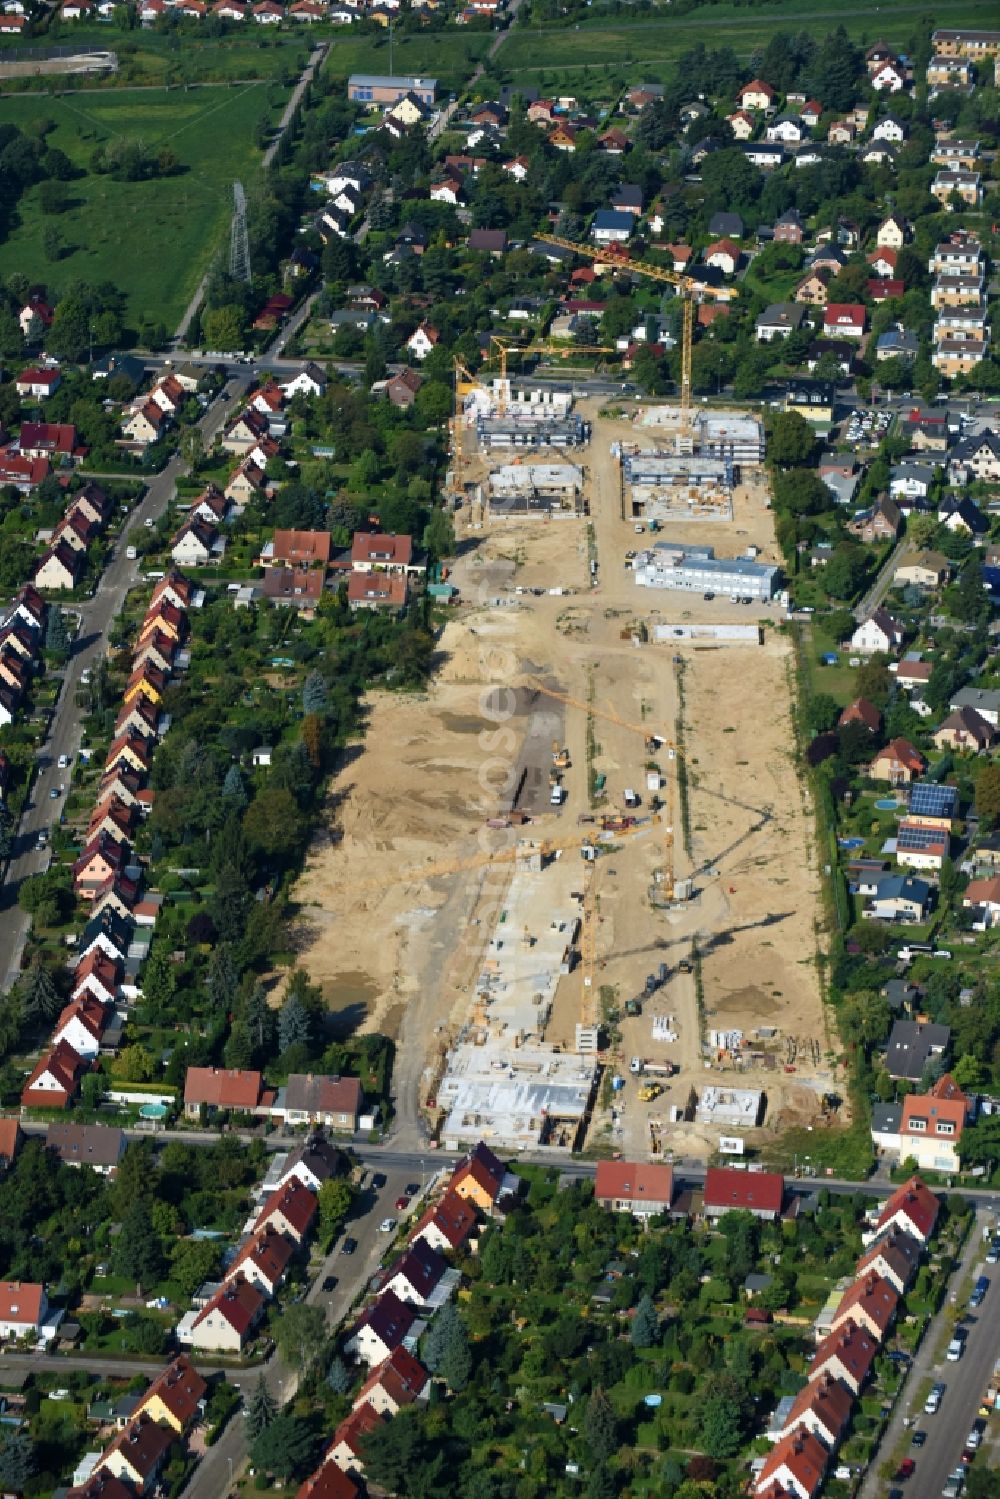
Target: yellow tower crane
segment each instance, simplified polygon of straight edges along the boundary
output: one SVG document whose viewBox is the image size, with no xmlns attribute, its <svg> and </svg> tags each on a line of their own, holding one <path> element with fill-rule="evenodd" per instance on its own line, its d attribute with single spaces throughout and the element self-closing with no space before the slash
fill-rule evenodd
<svg viewBox="0 0 1000 1499">
<path fill-rule="evenodd" d="M 620 246 L 594 247 L 551 234 L 538 234 L 536 238 L 613 268 L 624 270 L 673 285 L 682 299 L 681 386 L 680 390 L 681 426 L 684 435 L 689 436 L 691 427 L 691 379 L 694 309 L 694 301 L 704 296 L 726 301 L 739 295 L 735 288 L 718 289 L 704 285 L 692 277 L 636 258 Z"/>
</svg>

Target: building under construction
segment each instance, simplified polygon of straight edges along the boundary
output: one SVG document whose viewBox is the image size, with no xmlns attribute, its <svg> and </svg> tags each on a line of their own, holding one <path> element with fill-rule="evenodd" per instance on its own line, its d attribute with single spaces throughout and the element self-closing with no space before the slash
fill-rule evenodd
<svg viewBox="0 0 1000 1499">
<path fill-rule="evenodd" d="M 728 459 L 658 452 L 641 451 L 636 453 L 622 452 L 620 473 L 622 513 L 625 517 L 659 523 L 694 520 L 733 520 L 732 498 L 734 483 L 734 464 Z"/>
<path fill-rule="evenodd" d="M 582 470 L 574 464 L 526 463 L 507 464 L 492 471 L 489 478 L 490 508 L 494 516 L 572 517 L 584 513 L 585 507 L 582 497 L 584 478 Z"/>
<path fill-rule="evenodd" d="M 765 456 L 765 435 L 762 421 L 755 415 L 748 412 L 734 412 L 702 408 L 691 413 L 690 447 L 700 457 L 727 460 L 735 467 L 762 463 Z M 657 406 L 644 409 L 638 425 L 647 428 L 666 428 L 681 431 L 682 413 L 679 406 Z"/>
<path fill-rule="evenodd" d="M 590 441 L 591 424 L 573 413 L 563 418 L 550 416 L 542 410 L 523 411 L 510 409 L 503 415 L 476 417 L 476 439 L 484 451 L 491 451 L 495 448 L 536 448 L 548 446 L 563 448 L 583 446 Z"/>
</svg>

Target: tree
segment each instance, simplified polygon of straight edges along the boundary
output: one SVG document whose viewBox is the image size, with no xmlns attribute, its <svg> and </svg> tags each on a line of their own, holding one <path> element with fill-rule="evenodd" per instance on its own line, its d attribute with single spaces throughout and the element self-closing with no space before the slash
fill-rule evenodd
<svg viewBox="0 0 1000 1499">
<path fill-rule="evenodd" d="M 343 1178 L 332 1178 L 321 1184 L 317 1197 L 319 1218 L 327 1241 L 331 1240 L 336 1229 L 349 1212 L 353 1201 L 353 1194 L 349 1182 Z"/>
<path fill-rule="evenodd" d="M 813 736 L 820 734 L 832 728 L 836 723 L 840 714 L 840 706 L 831 695 L 820 693 L 809 699 L 805 706 L 804 717 L 807 730 Z"/>
<path fill-rule="evenodd" d="M 975 784 L 975 801 L 977 810 L 981 818 L 991 826 L 995 825 L 1000 819 L 1000 763 L 985 763 L 980 767 Z"/>
<path fill-rule="evenodd" d="M 147 1286 L 155 1282 L 163 1272 L 163 1256 L 160 1242 L 153 1229 L 148 1203 L 142 1198 L 133 1201 L 123 1219 L 120 1232 L 115 1242 L 114 1259 L 117 1271 L 139 1285 Z"/>
<path fill-rule="evenodd" d="M 606 1464 L 618 1449 L 618 1423 L 609 1399 L 602 1386 L 596 1386 L 588 1401 L 583 1424 L 584 1441 L 591 1461 L 596 1464 Z"/>
<path fill-rule="evenodd" d="M 46 225 L 42 233 L 42 249 L 46 260 L 54 262 L 61 258 L 63 245 L 62 237 L 57 229 L 52 225 Z"/>
<path fill-rule="evenodd" d="M 768 457 L 773 464 L 785 468 L 808 465 L 816 454 L 818 444 L 815 432 L 808 422 L 797 412 L 778 413 L 771 421 L 767 442 Z"/>
<path fill-rule="evenodd" d="M 266 1425 L 251 1445 L 250 1454 L 254 1466 L 283 1480 L 301 1476 L 311 1468 L 316 1444 L 308 1422 L 290 1412 L 282 1412 Z"/>
<path fill-rule="evenodd" d="M 421 1457 L 422 1441 L 420 1417 L 414 1405 L 401 1409 L 390 1421 L 380 1423 L 377 1429 L 365 1435 L 361 1443 L 367 1482 L 393 1494 L 409 1493 L 408 1481 L 417 1469 Z"/>
<path fill-rule="evenodd" d="M 269 787 L 260 791 L 244 815 L 243 826 L 249 840 L 266 854 L 277 856 L 290 853 L 300 840 L 302 824 L 297 805 L 291 793 L 284 788 Z"/>
<path fill-rule="evenodd" d="M 754 1269 L 759 1249 L 759 1224 L 749 1212 L 733 1211 L 723 1215 L 718 1225 L 727 1241 L 726 1267 L 732 1278 L 741 1282 Z"/>
<path fill-rule="evenodd" d="M 8 1432 L 0 1446 L 0 1487 L 19 1493 L 24 1491 L 36 1471 L 36 1461 L 33 1443 L 27 1432 L 14 1429 Z"/>
<path fill-rule="evenodd" d="M 217 1267 L 219 1258 L 218 1244 L 212 1241 L 185 1238 L 179 1240 L 171 1250 L 171 1262 L 170 1277 L 189 1299 L 202 1284 L 211 1278 Z"/>
<path fill-rule="evenodd" d="M 326 681 L 320 672 L 313 670 L 305 678 L 302 695 L 303 709 L 306 714 L 322 714 L 327 706 L 328 694 Z"/>
<path fill-rule="evenodd" d="M 443 507 L 437 506 L 433 511 L 423 534 L 423 546 L 435 559 L 452 555 L 455 547 L 455 535 L 453 522 Z"/>
<path fill-rule="evenodd" d="M 457 1335 L 455 1330 L 459 1321 L 458 1313 L 453 1303 L 448 1301 L 433 1320 L 422 1344 L 423 1360 L 430 1372 L 436 1374 L 440 1372 L 446 1349 L 451 1339 Z"/>
<path fill-rule="evenodd" d="M 115 1078 L 127 1082 L 148 1082 L 154 1077 L 156 1069 L 156 1061 L 147 1048 L 137 1042 L 124 1048 L 112 1061 L 112 1073 Z"/>
<path fill-rule="evenodd" d="M 20 987 L 25 1018 L 30 1021 L 40 1018 L 50 1020 L 58 1014 L 61 1007 L 61 1000 L 49 970 L 43 963 L 40 957 L 36 957 L 22 978 Z"/>
<path fill-rule="evenodd" d="M 13 818 L 5 801 L 0 801 L 0 864 L 4 863 L 11 855 L 13 844 Z"/>
<path fill-rule="evenodd" d="M 741 1413 L 738 1403 L 730 1395 L 717 1391 L 711 1391 L 702 1404 L 700 1423 L 701 1436 L 706 1451 L 712 1458 L 723 1458 L 734 1455 L 742 1444 Z"/>
<path fill-rule="evenodd" d="M 884 657 L 877 656 L 870 659 L 857 668 L 855 676 L 855 690 L 858 696 L 864 698 L 877 707 L 884 708 L 888 701 L 892 685 L 892 678 Z"/>
<path fill-rule="evenodd" d="M 202 325 L 204 340 L 209 348 L 224 351 L 238 350 L 243 348 L 244 341 L 243 318 L 240 308 L 234 304 L 205 311 L 202 315 Z"/>
<path fill-rule="evenodd" d="M 472 1359 L 468 1336 L 465 1326 L 461 1319 L 456 1317 L 452 1326 L 439 1363 L 438 1372 L 452 1391 L 459 1392 L 466 1387 L 472 1370 Z"/>
<path fill-rule="evenodd" d="M 165 948 L 161 945 L 153 950 L 143 969 L 142 978 L 142 1005 L 147 1018 L 153 1021 L 164 1021 L 171 1017 L 173 996 L 176 990 L 176 978 L 173 965 Z"/>
<path fill-rule="evenodd" d="M 275 1329 L 275 1338 L 280 1352 L 287 1362 L 300 1371 L 306 1371 L 319 1355 L 326 1340 L 326 1323 L 324 1309 L 301 1302 L 292 1304 L 285 1308 L 278 1319 Z"/>
<path fill-rule="evenodd" d="M 633 1347 L 642 1349 L 654 1346 L 659 1336 L 659 1321 L 653 1300 L 648 1293 L 642 1296 L 636 1309 L 630 1332 L 630 1340 Z"/>
<path fill-rule="evenodd" d="M 63 660 L 68 656 L 70 649 L 70 641 L 64 617 L 62 610 L 53 605 L 49 608 L 46 627 L 45 649 L 58 659 Z"/>
<path fill-rule="evenodd" d="M 342 1359 L 338 1356 L 332 1360 L 326 1375 L 327 1384 L 334 1394 L 343 1395 L 347 1393 L 351 1387 L 353 1377 Z"/>
<path fill-rule="evenodd" d="M 244 811 L 248 803 L 248 797 L 239 765 L 234 763 L 229 768 L 223 781 L 221 791 L 222 796 L 229 805 L 238 811 Z"/>
<path fill-rule="evenodd" d="M 251 1441 L 255 1441 L 274 1420 L 278 1412 L 277 1402 L 268 1388 L 265 1376 L 261 1373 L 253 1387 L 246 1405 L 246 1415 L 247 1431 Z"/>
<path fill-rule="evenodd" d="M 278 1015 L 278 1038 L 279 1050 L 283 1053 L 293 1046 L 300 1045 L 309 1047 L 311 1040 L 311 1024 L 309 1015 L 298 996 L 292 993 L 283 1005 Z"/>
</svg>

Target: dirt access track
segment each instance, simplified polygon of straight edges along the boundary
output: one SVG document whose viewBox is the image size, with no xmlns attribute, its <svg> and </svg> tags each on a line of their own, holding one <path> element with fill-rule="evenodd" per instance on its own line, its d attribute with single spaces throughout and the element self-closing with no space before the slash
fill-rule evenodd
<svg viewBox="0 0 1000 1499">
<path fill-rule="evenodd" d="M 671 976 L 638 1017 L 623 1021 L 621 1051 L 611 1062 L 627 1078 L 615 1114 L 595 1118 L 590 1137 L 643 1156 L 650 1150 L 649 1122 L 708 1083 L 766 1089 L 768 1105 L 761 1142 L 785 1124 L 814 1122 L 822 1093 L 835 1086 L 815 963 L 819 909 L 810 812 L 792 758 L 790 644 L 771 627 L 761 645 L 632 644 L 630 623 L 778 623 L 778 605 L 738 608 L 726 600 L 636 588 L 624 552 L 641 543 L 620 511 L 618 468 L 608 449 L 614 440 L 655 441 L 628 421 L 606 419 L 583 403 L 595 433 L 583 455 L 591 518 L 494 520 L 464 535 L 453 579 L 462 594 L 440 637 L 442 666 L 425 696 L 372 695 L 363 747 L 333 782 L 324 818 L 298 886 L 300 960 L 323 989 L 339 1026 L 386 1031 L 397 1038 L 396 1103 L 400 1134 L 413 1130 L 448 1045 L 468 1018 L 483 951 L 510 880 L 510 863 L 489 853 L 511 847 L 518 833 L 485 827 L 524 776 L 523 806 L 532 813 L 531 834 L 570 843 L 589 833 L 577 818 L 622 809 L 625 788 L 636 789 L 648 817 L 646 734 L 673 739 L 681 708 L 689 793 L 689 852 L 676 815 L 675 873 L 694 878 L 695 898 L 681 908 L 654 909 L 649 896 L 665 866 L 666 818 L 601 857 L 594 868 L 596 980 L 605 1000 L 623 1006 L 662 962 Z M 712 544 L 724 556 L 752 545 L 776 560 L 771 516 L 760 478 L 736 490 L 733 522 L 683 523 L 663 529 L 664 538 Z M 703 1051 L 703 1031 L 761 1027 L 777 1031 L 772 1058 L 745 1067 Z M 584 1007 L 579 971 L 562 979 L 545 1039 L 569 1047 Z M 633 1055 L 678 1064 L 679 1071 L 653 1106 L 640 1103 L 627 1060 Z M 718 1135 L 684 1123 L 664 1127 L 661 1147 L 679 1157 L 703 1157 L 718 1148 Z M 555 742 L 571 754 L 563 807 L 549 806 L 548 777 Z M 700 954 L 705 1013 L 700 1017 L 695 976 L 677 971 L 695 944 Z M 652 1041 L 652 1014 L 672 1015 L 673 1042 Z M 552 698 L 525 684 L 533 676 L 576 702 Z M 605 800 L 592 804 L 589 783 L 598 773 L 606 778 Z M 666 777 L 677 770 L 665 747 L 654 758 Z M 790 1037 L 795 1071 L 785 1072 Z"/>
</svg>

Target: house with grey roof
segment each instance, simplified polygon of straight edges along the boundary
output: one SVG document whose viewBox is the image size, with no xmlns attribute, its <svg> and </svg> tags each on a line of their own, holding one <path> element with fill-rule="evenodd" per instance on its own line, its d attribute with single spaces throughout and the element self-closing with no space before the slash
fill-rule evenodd
<svg viewBox="0 0 1000 1499">
<path fill-rule="evenodd" d="M 770 342 L 777 338 L 783 338 L 802 327 L 806 314 L 806 306 L 793 302 L 780 302 L 768 306 L 755 320 L 755 335 L 758 342 Z"/>
<path fill-rule="evenodd" d="M 858 886 L 858 893 L 865 901 L 861 914 L 866 919 L 897 923 L 918 923 L 924 919 L 929 909 L 931 891 L 928 882 L 920 878 L 899 874 L 883 874 L 873 878 L 862 879 Z"/>
<path fill-rule="evenodd" d="M 950 1042 L 950 1028 L 944 1025 L 899 1019 L 895 1021 L 888 1042 L 885 1063 L 889 1078 L 920 1082 L 929 1060 L 944 1056 Z"/>
<path fill-rule="evenodd" d="M 1000 689 L 980 688 L 972 684 L 959 690 L 950 701 L 949 707 L 953 712 L 965 708 L 971 708 L 996 729 L 1000 724 Z"/>
</svg>

